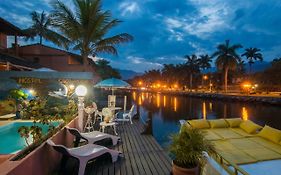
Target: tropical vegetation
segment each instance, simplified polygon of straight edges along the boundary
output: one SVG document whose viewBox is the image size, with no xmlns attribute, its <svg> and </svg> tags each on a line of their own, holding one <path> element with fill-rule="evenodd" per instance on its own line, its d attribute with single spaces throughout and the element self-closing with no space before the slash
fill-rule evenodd
<svg viewBox="0 0 281 175">
<path fill-rule="evenodd" d="M 183 126 L 180 133 L 176 134 L 172 136 L 172 142 L 170 146 L 170 151 L 172 154 L 174 158 L 173 162 L 178 166 L 182 167 L 183 168 L 193 168 L 199 165 L 203 165 L 206 161 L 206 156 L 204 156 L 204 152 L 210 153 L 214 153 L 215 149 L 213 145 L 206 138 L 205 140 L 204 134 L 201 130 L 194 128 Z"/>
<path fill-rule="evenodd" d="M 261 53 L 260 52 L 261 50 L 257 48 L 255 48 L 249 47 L 251 48 L 246 48 L 244 53 L 240 56 L 245 56 L 247 58 L 249 66 L 249 72 L 251 75 L 252 71 L 252 63 L 253 65 L 255 61 L 260 60 L 258 61 L 263 61 L 263 57 Z"/>
<path fill-rule="evenodd" d="M 89 65 L 88 56 L 90 55 L 95 56 L 101 53 L 107 53 L 115 55 L 118 53 L 116 47 L 119 44 L 131 41 L 133 40 L 133 37 L 127 33 L 123 33 L 112 36 L 108 36 L 110 30 L 115 27 L 121 23 L 121 21 L 112 17 L 111 11 L 106 11 L 102 10 L 102 5 L 101 0 L 72 0 L 75 8 L 71 8 L 66 4 L 60 1 L 56 1 L 51 4 L 53 8 L 50 15 L 53 27 L 61 33 L 65 38 L 65 40 L 60 40 L 60 45 L 66 47 L 67 50 L 70 46 L 71 49 L 80 51 L 83 58 L 83 65 Z"/>
<path fill-rule="evenodd" d="M 100 77 L 103 80 L 109 78 L 119 78 L 120 80 L 121 76 L 117 69 L 112 68 L 109 64 L 110 62 L 104 59 L 99 59 L 101 60 L 96 61 L 94 67 L 96 71 L 96 72 Z"/>
<path fill-rule="evenodd" d="M 77 111 L 77 106 L 75 102 L 73 100 L 69 99 L 67 103 L 65 104 L 62 102 L 55 102 L 50 98 L 54 98 L 52 97 L 48 97 L 48 99 L 40 98 L 38 97 L 26 103 L 21 112 L 22 112 L 22 119 L 34 120 L 33 121 L 33 125 L 31 126 L 23 126 L 18 129 L 18 134 L 19 132 L 20 136 L 24 138 L 27 145 L 28 146 L 35 143 L 40 141 L 42 139 L 43 135 L 42 129 L 40 125 L 37 124 L 39 124 L 46 125 L 44 126 L 48 127 L 48 132 L 52 132 L 55 128 L 55 121 L 59 121 L 61 122 L 66 121 L 70 121 L 73 117 L 74 115 Z M 56 101 L 60 99 L 55 99 Z"/>
<path fill-rule="evenodd" d="M 238 63 L 240 60 L 241 59 L 237 52 L 238 49 L 243 47 L 239 44 L 230 45 L 230 41 L 226 39 L 225 43 L 217 45 L 217 51 L 213 53 L 212 57 L 216 57 L 216 62 L 215 62 L 217 69 L 223 71 L 224 77 L 224 91 L 227 92 L 228 78 L 228 74 L 229 70 L 235 70 L 237 67 Z"/>
<path fill-rule="evenodd" d="M 37 35 L 39 38 L 39 43 L 42 44 L 43 42 L 43 38 L 52 42 L 58 45 L 63 42 L 66 41 L 64 37 L 52 29 L 52 25 L 50 16 L 48 15 L 43 11 L 40 13 L 34 11 L 30 13 L 30 14 L 32 21 L 32 25 L 28 28 L 22 31 L 27 34 L 26 39 L 27 40 L 32 39 L 30 40 L 34 40 Z"/>
</svg>

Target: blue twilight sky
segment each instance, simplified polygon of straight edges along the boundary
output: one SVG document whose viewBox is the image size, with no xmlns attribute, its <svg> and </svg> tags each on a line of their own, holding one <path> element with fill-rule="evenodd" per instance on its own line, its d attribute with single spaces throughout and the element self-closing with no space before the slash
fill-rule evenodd
<svg viewBox="0 0 281 175">
<path fill-rule="evenodd" d="M 268 61 L 281 56 L 281 0 L 103 0 L 103 8 L 106 10 L 111 10 L 114 17 L 124 21 L 109 34 L 115 34 L 123 32 L 131 33 L 135 39 L 132 43 L 124 44 L 119 47 L 119 56 L 99 55 L 99 57 L 109 59 L 113 67 L 141 72 L 154 68 L 161 68 L 162 64 L 167 63 L 182 63 L 185 61 L 182 55 L 191 54 L 213 53 L 216 45 L 222 42 L 226 39 L 230 39 L 232 43 L 239 43 L 245 47 L 257 47 L 261 49 L 265 60 Z M 20 27 L 25 28 L 29 26 L 31 21 L 29 15 L 31 11 L 35 10 L 39 12 L 43 10 L 46 12 L 50 11 L 49 0 L 0 0 L 0 16 Z M 61 0 L 71 5 L 71 0 Z M 43 43 L 54 46 L 52 43 L 45 42 Z M 27 43 L 22 40 L 22 44 Z M 244 49 L 239 50 L 242 53 Z"/>
</svg>

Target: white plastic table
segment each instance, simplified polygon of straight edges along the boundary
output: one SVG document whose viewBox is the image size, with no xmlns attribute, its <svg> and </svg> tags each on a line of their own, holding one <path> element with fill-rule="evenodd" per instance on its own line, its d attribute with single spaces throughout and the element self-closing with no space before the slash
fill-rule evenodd
<svg viewBox="0 0 281 175">
<path fill-rule="evenodd" d="M 115 122 L 107 122 L 109 123 L 104 122 L 100 122 L 100 131 L 101 129 L 103 133 L 106 127 L 113 127 L 113 128 L 115 135 L 118 135 L 116 131 L 116 127 L 117 123 Z"/>
</svg>

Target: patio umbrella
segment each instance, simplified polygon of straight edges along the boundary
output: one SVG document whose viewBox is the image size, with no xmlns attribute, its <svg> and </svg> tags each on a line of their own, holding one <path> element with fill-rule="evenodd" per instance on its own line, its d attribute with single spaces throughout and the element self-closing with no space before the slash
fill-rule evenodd
<svg viewBox="0 0 281 175">
<path fill-rule="evenodd" d="M 96 84 L 94 87 L 103 88 L 110 88 L 112 91 L 112 96 L 114 93 L 114 89 L 121 88 L 126 88 L 131 87 L 131 85 L 124 81 L 119 79 L 113 78 L 109 78 L 111 79 L 106 79 Z"/>
</svg>

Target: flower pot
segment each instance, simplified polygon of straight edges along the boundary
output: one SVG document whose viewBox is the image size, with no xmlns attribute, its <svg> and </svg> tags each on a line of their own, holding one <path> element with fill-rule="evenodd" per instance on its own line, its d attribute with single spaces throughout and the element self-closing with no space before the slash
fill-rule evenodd
<svg viewBox="0 0 281 175">
<path fill-rule="evenodd" d="M 192 168 L 184 168 L 177 166 L 173 161 L 172 164 L 172 171 L 173 175 L 199 175 L 199 166 L 197 165 L 196 167 Z"/>
</svg>

